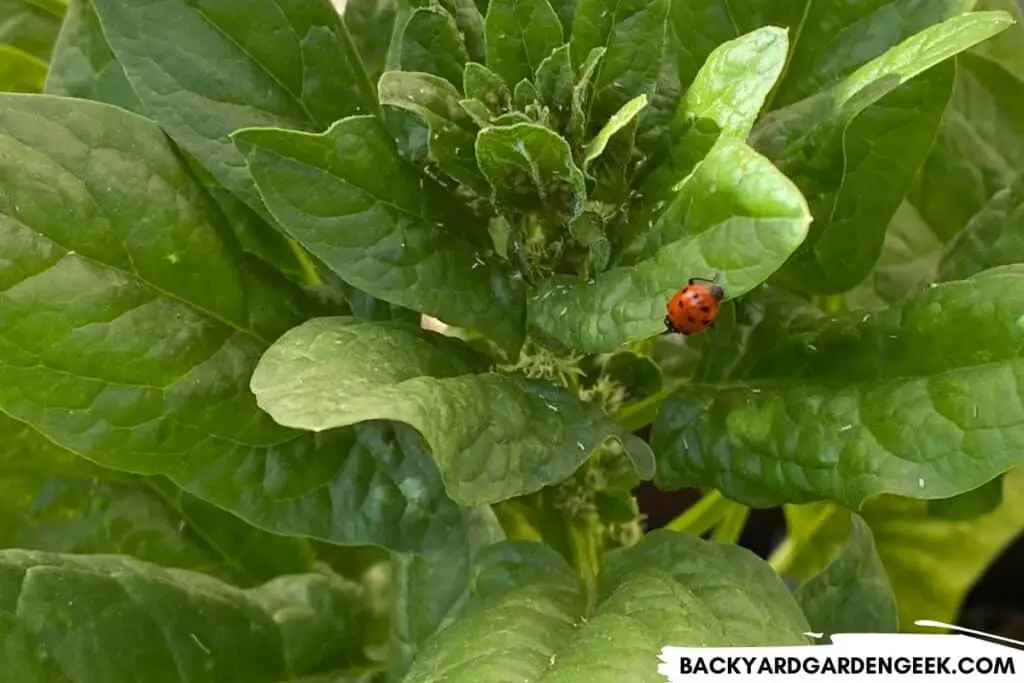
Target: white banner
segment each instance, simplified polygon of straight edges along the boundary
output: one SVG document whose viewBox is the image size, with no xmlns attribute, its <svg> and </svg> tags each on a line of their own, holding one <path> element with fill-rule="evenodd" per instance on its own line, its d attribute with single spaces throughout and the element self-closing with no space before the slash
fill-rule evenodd
<svg viewBox="0 0 1024 683">
<path fill-rule="evenodd" d="M 1024 643 L 932 621 L 918 621 L 920 626 L 936 626 L 984 636 L 990 640 L 955 634 L 832 634 L 831 643 L 802 646 L 762 647 L 664 647 L 659 656 L 658 672 L 670 683 L 818 683 L 824 681 L 838 681 L 844 683 L 877 683 L 884 681 L 935 683 L 939 681 L 962 683 L 995 683 L 999 681 L 1024 681 Z M 995 643 L 992 639 L 1012 644 L 1016 647 Z M 819 639 L 823 634 L 806 634 Z"/>
</svg>

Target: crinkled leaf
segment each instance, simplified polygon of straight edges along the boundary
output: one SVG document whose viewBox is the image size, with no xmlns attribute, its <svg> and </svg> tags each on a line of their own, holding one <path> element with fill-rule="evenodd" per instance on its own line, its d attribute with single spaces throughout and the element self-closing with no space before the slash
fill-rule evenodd
<svg viewBox="0 0 1024 683">
<path fill-rule="evenodd" d="M 975 4 L 974 0 L 877 0 L 861 3 L 851 3 L 838 0 L 827 0 L 823 2 L 807 3 L 806 15 L 801 22 L 784 81 L 779 88 L 773 101 L 776 107 L 784 107 L 813 94 L 848 76 L 867 62 L 881 56 L 900 42 L 951 17 L 970 11 Z"/>
<path fill-rule="evenodd" d="M 851 532 L 841 555 L 818 574 L 799 586 L 794 595 L 804 612 L 812 629 L 825 634 L 861 633 L 894 633 L 898 631 L 898 620 L 896 600 L 876 548 L 870 527 L 861 517 L 853 514 Z"/>
<path fill-rule="evenodd" d="M 337 306 L 312 296 L 241 251 L 220 214 L 155 123 L 106 104 L 38 95 L 0 96 L 0 171 L 6 179 L 0 210 L 4 259 L 0 280 L 5 293 L 0 310 L 5 323 L 0 348 L 0 412 L 29 426 L 55 444 L 105 466 L 145 474 L 164 474 L 189 491 L 269 531 L 310 536 L 345 544 L 374 543 L 401 550 L 422 549 L 435 552 L 461 540 L 457 511 L 441 490 L 439 475 L 412 430 L 380 424 L 316 435 L 281 428 L 260 410 L 247 386 L 253 368 L 270 341 L 308 317 L 338 311 Z"/>
<path fill-rule="evenodd" d="M 877 260 L 884 240 L 884 231 L 928 153 L 953 86 L 953 66 L 950 62 L 913 79 L 919 73 L 1005 28 L 1008 17 L 1000 12 L 965 14 L 926 29 L 858 69 L 837 86 L 766 117 L 755 133 L 754 145 L 775 161 L 802 188 L 816 217 L 807 240 L 778 276 L 778 281 L 791 288 L 817 292 L 839 293 L 851 289 L 863 280 Z"/>
<path fill-rule="evenodd" d="M 656 92 L 666 84 L 661 83 L 665 50 L 669 39 L 668 20 L 671 0 L 629 0 L 625 2 L 614 0 L 581 0 L 576 11 L 571 42 L 573 60 L 581 64 L 595 47 L 604 47 L 605 51 L 593 83 L 593 93 L 590 107 L 588 132 L 595 133 L 600 126 L 628 103 L 641 95 L 646 95 L 653 107 L 639 114 L 637 135 L 662 122 L 659 117 L 670 120 L 675 107 L 674 101 L 665 106 L 653 106 L 657 99 Z"/>
<path fill-rule="evenodd" d="M 0 92 L 38 93 L 42 91 L 47 71 L 47 66 L 45 62 L 19 49 L 8 45 L 0 44 Z"/>
<path fill-rule="evenodd" d="M 1019 357 L 1024 316 L 1024 270 L 1010 265 L 925 290 L 897 306 L 874 313 L 853 313 L 831 318 L 791 309 L 788 319 L 759 326 L 757 317 L 738 312 L 746 348 L 734 361 L 736 369 L 730 380 L 694 382 L 667 398 L 652 429 L 652 446 L 659 455 L 657 485 L 670 490 L 692 484 L 712 486 L 736 501 L 758 507 L 830 499 L 858 508 L 868 496 L 885 492 L 926 499 L 947 498 L 972 489 L 1020 463 L 1020 450 L 1014 447 L 1020 427 L 1022 366 Z M 964 328 L 972 331 L 971 345 L 962 344 Z"/>
<path fill-rule="evenodd" d="M 948 245 L 944 251 L 936 271 L 936 280 L 941 281 L 960 280 L 993 267 L 1024 262 L 1024 174 L 1012 186 L 996 193 L 982 209 Z"/>
<path fill-rule="evenodd" d="M 403 71 L 429 73 L 444 79 L 453 86 L 461 85 L 464 66 L 468 59 L 465 45 L 452 16 L 441 7 L 425 7 L 414 10 L 403 31 L 400 58 L 400 66 Z M 381 103 L 394 104 L 387 98 L 380 92 Z M 384 78 L 393 77 L 397 73 L 389 72 Z M 383 78 L 378 89 L 383 90 Z"/>
<path fill-rule="evenodd" d="M 555 122 L 555 128 L 560 131 L 565 130 L 568 123 L 571 111 L 573 91 L 575 81 L 569 53 L 569 45 L 565 44 L 556 50 L 542 62 L 538 68 L 535 80 L 538 93 L 541 103 L 548 107 Z"/>
<path fill-rule="evenodd" d="M 506 112 L 511 104 L 512 94 L 509 87 L 502 78 L 481 64 L 471 62 L 466 65 L 463 76 L 463 89 L 466 97 L 479 100 L 484 103 L 492 114 L 499 115 Z"/>
<path fill-rule="evenodd" d="M 0 0 L 0 43 L 16 48 L 44 62 L 49 60 L 53 46 L 61 26 L 61 21 L 67 6 L 59 0 Z"/>
<path fill-rule="evenodd" d="M 621 430 L 596 408 L 547 383 L 490 371 L 490 361 L 460 341 L 404 325 L 362 322 L 348 316 L 314 319 L 284 334 L 264 355 L 252 377 L 251 386 L 261 407 L 283 425 L 318 431 L 375 419 L 390 419 L 409 424 L 422 433 L 431 448 L 451 497 L 461 505 L 473 506 L 494 503 L 562 481 L 574 472 L 601 443 L 610 438 L 623 442 L 642 477 L 650 478 L 654 465 L 645 442 Z"/>
<path fill-rule="evenodd" d="M 810 218 L 805 201 L 793 184 L 766 160 L 740 141 L 723 138 L 680 188 L 674 200 L 648 232 L 648 239 L 633 263 L 608 270 L 589 282 L 558 276 L 542 282 L 531 296 L 528 312 L 530 323 L 569 346 L 585 352 L 611 352 L 627 341 L 649 337 L 664 331 L 665 302 L 690 277 L 709 277 L 718 272 L 728 299 L 742 296 L 770 276 L 804 239 Z"/>
<path fill-rule="evenodd" d="M 454 19 L 467 50 L 469 60 L 482 64 L 486 58 L 485 29 L 484 16 L 473 0 L 439 0 L 442 5 Z M 456 84 L 460 81 L 452 81 Z"/>
<path fill-rule="evenodd" d="M 584 170 L 588 169 L 590 164 L 604 151 L 610 139 L 636 118 L 647 105 L 648 101 L 646 94 L 642 94 L 627 103 L 609 119 L 593 139 L 585 146 L 583 162 Z"/>
<path fill-rule="evenodd" d="M 548 0 L 492 0 L 489 4 L 485 22 L 486 40 L 486 65 L 509 84 L 532 78 L 543 60 L 563 43 L 562 28 L 557 15 Z"/>
<path fill-rule="evenodd" d="M 45 85 L 45 93 L 107 102 L 145 116 L 145 110 L 127 79 L 121 65 L 116 59 L 103 35 L 99 20 L 90 0 L 70 0 L 62 28 L 55 45 Z"/>
<path fill-rule="evenodd" d="M 369 76 L 371 82 L 375 82 L 383 71 L 398 12 L 396 0 L 345 0 L 343 7 L 343 19 L 351 37 L 364 68 Z"/>
<path fill-rule="evenodd" d="M 0 550 L 0 620 L 6 646 L 4 658 L 0 658 L 0 679 L 23 682 L 67 680 L 70 671 L 75 680 L 126 683 L 142 679 L 156 683 L 187 680 L 196 682 L 245 681 L 249 683 L 276 683 L 289 677 L 280 631 L 274 621 L 247 592 L 201 574 L 164 568 L 117 555 L 83 556 L 20 550 Z"/>
<path fill-rule="evenodd" d="M 442 557 L 428 557 L 393 554 L 389 646 L 389 674 L 397 678 L 405 675 L 423 644 L 436 632 L 448 626 L 452 618 L 468 598 L 472 576 L 471 571 L 478 555 L 488 547 L 506 538 L 493 511 L 488 507 L 463 509 L 469 532 L 467 543 L 458 553 Z"/>
<path fill-rule="evenodd" d="M 479 133 L 476 142 L 476 154 L 479 167 L 492 186 L 496 199 L 510 209 L 527 212 L 537 211 L 570 219 L 581 214 L 586 196 L 585 180 L 582 172 L 573 161 L 571 150 L 566 140 L 545 126 L 529 123 L 517 123 L 512 125 L 486 128 Z"/>
<path fill-rule="evenodd" d="M 106 38 L 145 109 L 179 145 L 198 159 L 222 184 L 258 211 L 265 211 L 241 155 L 228 136 L 242 127 L 265 126 L 304 130 L 323 130 L 342 117 L 377 110 L 376 96 L 361 67 L 354 44 L 329 0 L 281 0 L 271 3 L 252 3 L 245 0 L 143 0 L 127 3 L 116 0 L 93 0 Z"/>
<path fill-rule="evenodd" d="M 524 78 L 516 84 L 513 90 L 513 103 L 520 109 L 526 110 L 528 107 L 537 105 L 539 100 L 539 94 L 532 80 Z"/>
<path fill-rule="evenodd" d="M 439 76 L 426 73 L 392 71 L 384 74 L 380 79 L 379 92 L 381 103 L 408 110 L 420 117 L 427 123 L 430 130 L 429 148 L 431 157 L 446 174 L 484 196 L 489 195 L 489 189 L 477 166 L 474 151 L 477 126 L 459 104 L 460 95 L 453 85 Z"/>
<path fill-rule="evenodd" d="M 931 516 L 928 501 L 917 501 L 890 495 L 883 495 L 868 501 L 861 513 L 872 532 L 876 548 L 897 599 L 900 631 L 935 631 L 931 628 L 915 626 L 915 621 L 926 619 L 955 624 L 963 602 L 986 570 L 1014 540 L 1024 527 L 1024 470 L 1018 468 L 1005 476 L 1006 493 L 1003 504 L 990 513 L 965 521 L 951 521 Z M 788 542 L 784 558 L 773 561 L 782 573 L 805 579 L 812 576 L 841 553 L 843 544 L 850 534 L 850 511 L 827 503 L 785 507 L 785 513 L 792 534 L 801 540 L 795 544 Z"/>
<path fill-rule="evenodd" d="M 482 128 L 490 124 L 492 114 L 485 104 L 479 100 L 475 99 L 463 99 L 459 101 L 459 105 L 462 109 L 473 121 L 478 126 Z"/>
<path fill-rule="evenodd" d="M 535 681 L 558 678 L 569 680 L 598 680 L 620 672 L 649 670 L 655 678 L 656 655 L 666 645 L 806 645 L 807 623 L 789 592 L 768 565 L 747 550 L 659 530 L 647 535 L 634 547 L 613 552 L 602 578 L 596 609 L 589 613 L 577 577 L 555 552 L 539 543 L 509 542 L 491 547 L 478 561 L 473 598 L 456 621 L 427 644 L 406 680 L 411 683 L 479 681 Z"/>
<path fill-rule="evenodd" d="M 452 200 L 451 196 L 398 157 L 393 143 L 371 117 L 354 117 L 342 120 L 322 135 L 267 129 L 240 130 L 233 136 L 245 151 L 249 167 L 271 212 L 292 237 L 332 268 L 345 281 L 375 297 L 435 316 L 449 324 L 474 328 L 488 335 L 512 356 L 523 339 L 524 283 L 511 278 L 507 264 L 485 251 L 486 227 Z"/>
</svg>

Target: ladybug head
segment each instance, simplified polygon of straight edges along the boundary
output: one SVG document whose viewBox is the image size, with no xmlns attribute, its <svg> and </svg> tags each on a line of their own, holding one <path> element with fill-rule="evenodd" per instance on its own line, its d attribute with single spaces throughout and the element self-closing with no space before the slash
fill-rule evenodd
<svg viewBox="0 0 1024 683">
<path fill-rule="evenodd" d="M 721 302 L 724 298 L 725 294 L 724 290 L 719 284 L 713 284 L 708 287 L 710 293 L 717 301 Z"/>
</svg>

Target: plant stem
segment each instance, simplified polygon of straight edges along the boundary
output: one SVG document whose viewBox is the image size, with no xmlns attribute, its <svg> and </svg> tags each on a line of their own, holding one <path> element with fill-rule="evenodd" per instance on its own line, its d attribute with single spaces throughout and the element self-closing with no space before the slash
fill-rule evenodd
<svg viewBox="0 0 1024 683">
<path fill-rule="evenodd" d="M 600 564 L 600 540 L 601 527 L 597 516 L 586 514 L 569 523 L 569 539 L 574 561 L 583 583 L 586 601 L 585 614 L 591 615 L 596 607 L 597 599 L 597 581 Z"/>
<path fill-rule="evenodd" d="M 324 282 L 317 272 L 315 266 L 309 256 L 299 244 L 290 238 L 287 241 L 293 253 L 301 266 L 308 285 L 319 285 Z"/>
<path fill-rule="evenodd" d="M 712 540 L 723 543 L 734 544 L 738 542 L 750 513 L 750 508 L 746 506 L 734 503 L 715 530 L 712 535 Z"/>
<path fill-rule="evenodd" d="M 717 490 L 711 490 L 696 503 L 676 518 L 667 524 L 666 528 L 672 531 L 702 535 L 720 523 L 733 507 L 739 505 L 727 499 Z"/>
<path fill-rule="evenodd" d="M 809 544 L 817 534 L 821 532 L 836 512 L 837 508 L 834 504 L 826 504 L 810 523 L 806 525 L 804 532 L 798 536 L 794 536 L 790 530 L 786 538 L 776 549 L 769 558 L 768 562 L 779 575 L 789 573 L 793 565 L 798 552 Z"/>
</svg>

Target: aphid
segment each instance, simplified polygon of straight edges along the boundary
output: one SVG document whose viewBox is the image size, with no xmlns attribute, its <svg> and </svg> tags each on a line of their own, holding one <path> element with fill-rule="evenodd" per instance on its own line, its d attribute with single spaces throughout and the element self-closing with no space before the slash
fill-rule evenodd
<svg viewBox="0 0 1024 683">
<path fill-rule="evenodd" d="M 696 334 L 707 328 L 714 328 L 714 322 L 725 294 L 724 289 L 717 284 L 718 275 L 713 279 L 691 278 L 686 286 L 677 292 L 668 303 L 665 316 L 666 333 L 676 333 L 686 335 Z"/>
</svg>

